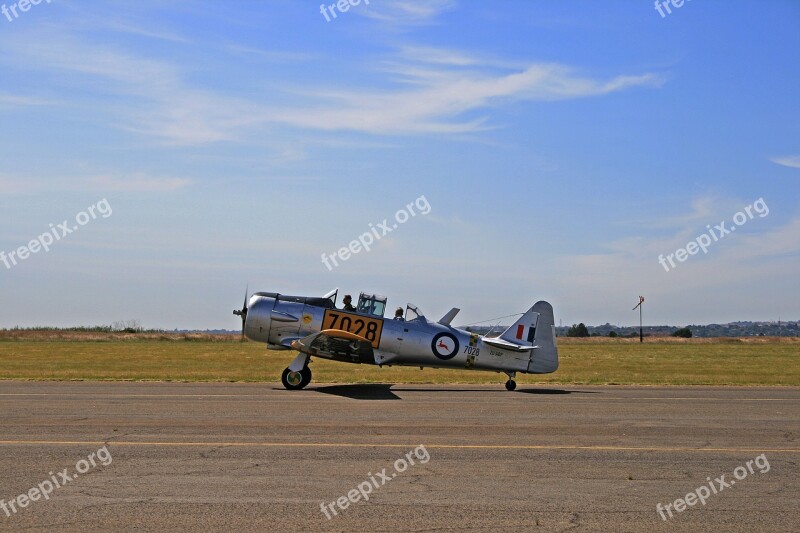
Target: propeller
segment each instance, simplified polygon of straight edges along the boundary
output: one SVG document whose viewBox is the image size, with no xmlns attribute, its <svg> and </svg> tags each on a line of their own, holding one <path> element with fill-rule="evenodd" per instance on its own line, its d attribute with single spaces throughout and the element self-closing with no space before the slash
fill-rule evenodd
<svg viewBox="0 0 800 533">
<path fill-rule="evenodd" d="M 233 314 L 241 317 L 242 323 L 242 336 L 241 340 L 244 341 L 245 339 L 245 326 L 248 309 L 247 306 L 249 288 L 249 284 L 246 289 L 243 306 L 242 310 L 234 310 Z"/>
</svg>

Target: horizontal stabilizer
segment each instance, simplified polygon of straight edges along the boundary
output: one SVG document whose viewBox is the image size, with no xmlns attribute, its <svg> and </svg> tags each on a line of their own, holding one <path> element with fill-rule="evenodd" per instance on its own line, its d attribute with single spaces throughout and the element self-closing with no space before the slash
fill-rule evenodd
<svg viewBox="0 0 800 533">
<path fill-rule="evenodd" d="M 523 352 L 533 350 L 537 346 L 525 346 L 513 343 L 497 338 L 489 338 L 483 337 L 483 343 L 497 348 L 519 352 Z"/>
</svg>

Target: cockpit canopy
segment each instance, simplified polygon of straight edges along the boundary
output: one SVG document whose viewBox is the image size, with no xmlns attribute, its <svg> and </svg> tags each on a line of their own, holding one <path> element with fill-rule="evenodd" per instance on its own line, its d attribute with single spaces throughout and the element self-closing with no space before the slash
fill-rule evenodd
<svg viewBox="0 0 800 533">
<path fill-rule="evenodd" d="M 356 308 L 357 312 L 374 316 L 384 317 L 387 301 L 387 297 L 380 295 L 361 292 L 359 298 Z M 335 308 L 337 298 L 339 289 L 337 288 L 327 294 L 322 298 L 313 299 L 315 305 L 328 308 Z M 415 321 L 426 323 L 427 320 L 420 310 L 414 304 L 408 304 L 406 310 L 404 320 L 408 322 Z M 298 297 L 287 297 L 281 295 L 281 299 L 295 299 Z"/>
<path fill-rule="evenodd" d="M 416 321 L 427 322 L 426 318 L 416 306 L 412 304 L 408 304 L 406 309 L 405 320 L 407 322 Z"/>
<path fill-rule="evenodd" d="M 357 312 L 376 316 L 383 317 L 385 312 L 387 297 L 375 294 L 367 294 L 362 292 L 359 297 L 357 308 Z"/>
</svg>

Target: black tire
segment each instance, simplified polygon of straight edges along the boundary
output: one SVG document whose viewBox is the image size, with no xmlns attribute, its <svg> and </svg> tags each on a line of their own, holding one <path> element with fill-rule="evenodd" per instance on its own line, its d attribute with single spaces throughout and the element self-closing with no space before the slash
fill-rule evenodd
<svg viewBox="0 0 800 533">
<path fill-rule="evenodd" d="M 505 384 L 506 389 L 509 391 L 514 391 L 516 388 L 516 383 L 515 381 L 510 379 Z"/>
<path fill-rule="evenodd" d="M 282 372 L 281 381 L 284 387 L 288 390 L 300 390 L 307 386 L 310 383 L 312 375 L 310 369 L 306 366 L 299 372 L 294 372 L 287 368 Z"/>
</svg>

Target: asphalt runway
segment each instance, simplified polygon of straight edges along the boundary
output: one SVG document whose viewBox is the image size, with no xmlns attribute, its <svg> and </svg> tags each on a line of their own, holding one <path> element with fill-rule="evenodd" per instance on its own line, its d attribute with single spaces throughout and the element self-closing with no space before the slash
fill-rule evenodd
<svg viewBox="0 0 800 533">
<path fill-rule="evenodd" d="M 689 531 L 796 531 L 800 520 L 800 388 L 769 388 L 525 386 L 510 394 L 499 380 L 496 386 L 343 385 L 311 384 L 307 390 L 291 393 L 274 384 L 73 383 L 0 382 L 0 530 L 101 531 L 532 531 L 640 531 L 650 529 Z M 716 493 L 678 513 L 675 501 L 691 492 L 702 495 L 711 482 Z M 656 510 L 672 503 L 665 521 Z"/>
</svg>

